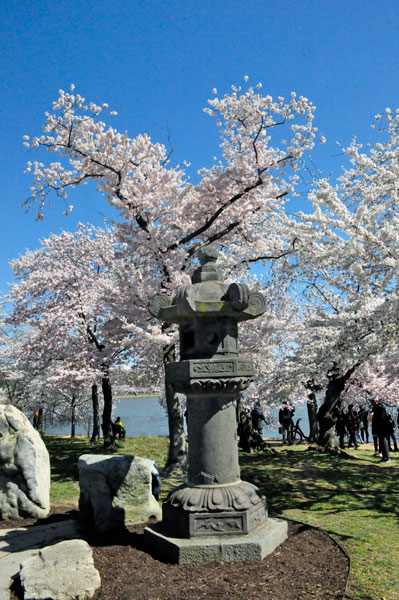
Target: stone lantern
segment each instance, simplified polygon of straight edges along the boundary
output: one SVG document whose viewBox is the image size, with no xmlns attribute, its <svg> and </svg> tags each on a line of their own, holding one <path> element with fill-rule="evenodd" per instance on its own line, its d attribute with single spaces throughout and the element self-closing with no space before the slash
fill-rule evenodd
<svg viewBox="0 0 399 600">
<path fill-rule="evenodd" d="M 166 364 L 166 378 L 176 391 L 187 395 L 188 470 L 186 483 L 171 492 L 163 505 L 163 521 L 145 529 L 145 544 L 176 562 L 253 559 L 262 559 L 287 537 L 287 523 L 281 520 L 268 518 L 265 499 L 254 485 L 241 480 L 238 459 L 236 405 L 238 394 L 246 389 L 254 375 L 252 361 L 239 357 L 238 340 L 238 323 L 260 316 L 265 310 L 265 298 L 258 292 L 252 293 L 245 284 L 224 284 L 220 269 L 216 266 L 217 252 L 208 246 L 199 253 L 200 266 L 192 275 L 192 285 L 179 287 L 172 302 L 167 295 L 160 294 L 151 299 L 149 309 L 152 315 L 165 322 L 178 324 L 180 335 L 180 362 Z"/>
</svg>

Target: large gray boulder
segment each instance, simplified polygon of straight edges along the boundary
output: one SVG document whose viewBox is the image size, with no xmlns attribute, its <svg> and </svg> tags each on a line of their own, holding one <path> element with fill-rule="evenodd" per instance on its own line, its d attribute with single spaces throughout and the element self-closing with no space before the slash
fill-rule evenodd
<svg viewBox="0 0 399 600">
<path fill-rule="evenodd" d="M 13 406 L 0 404 L 0 519 L 42 518 L 48 515 L 50 507 L 49 495 L 50 489 L 50 464 L 48 451 L 41 437 L 23 413 Z"/>
<path fill-rule="evenodd" d="M 138 523 L 147 521 L 150 517 L 161 518 L 161 508 L 152 493 L 151 484 L 152 480 L 150 460 L 136 456 L 82 455 L 79 459 L 79 483 L 80 487 L 79 508 L 81 521 L 98 532 L 104 532 L 130 524 Z"/>
<path fill-rule="evenodd" d="M 19 574 L 25 600 L 85 600 L 90 599 L 101 584 L 100 574 L 94 566 L 92 551 L 88 543 L 82 540 L 66 540 L 40 550 L 32 557 L 22 562 Z"/>
</svg>

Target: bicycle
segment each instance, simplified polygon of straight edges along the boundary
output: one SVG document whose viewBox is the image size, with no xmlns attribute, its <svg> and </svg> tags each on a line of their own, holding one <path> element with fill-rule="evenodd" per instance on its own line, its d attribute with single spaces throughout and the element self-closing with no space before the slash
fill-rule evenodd
<svg viewBox="0 0 399 600">
<path fill-rule="evenodd" d="M 289 433 L 288 438 L 288 443 L 292 445 L 297 445 L 301 444 L 304 440 L 309 442 L 309 437 L 305 435 L 301 428 L 300 427 L 299 423 L 302 419 L 303 418 L 299 418 L 296 422 L 292 429 Z"/>
</svg>

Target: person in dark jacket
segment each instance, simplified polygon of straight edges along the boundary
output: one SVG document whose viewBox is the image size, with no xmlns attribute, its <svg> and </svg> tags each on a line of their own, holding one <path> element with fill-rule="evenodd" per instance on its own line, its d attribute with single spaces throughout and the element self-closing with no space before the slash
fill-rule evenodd
<svg viewBox="0 0 399 600">
<path fill-rule="evenodd" d="M 389 451 L 392 452 L 391 441 L 392 439 L 393 446 L 393 450 L 394 452 L 398 452 L 399 450 L 395 432 L 395 421 L 392 415 L 390 414 L 389 413 L 390 428 L 390 432 L 388 440 L 389 444 Z"/>
<path fill-rule="evenodd" d="M 379 440 L 379 450 L 382 454 L 381 462 L 390 462 L 389 445 L 389 437 L 391 434 L 391 426 L 388 419 L 385 407 L 380 403 L 379 399 L 376 397 L 372 399 L 373 422 L 372 423 L 373 434 L 377 435 Z"/>
<path fill-rule="evenodd" d="M 358 449 L 358 443 L 356 437 L 356 431 L 358 424 L 358 416 L 355 410 L 353 405 L 349 405 L 348 410 L 345 416 L 345 421 L 349 439 L 348 442 L 348 448 L 355 447 L 353 448 Z"/>
<path fill-rule="evenodd" d="M 364 443 L 368 443 L 369 441 L 369 431 L 368 427 L 369 423 L 368 418 L 368 411 L 365 406 L 366 405 L 361 405 L 359 414 L 360 420 L 360 430 L 361 438 Z"/>
<path fill-rule="evenodd" d="M 240 411 L 237 431 L 239 439 L 239 447 L 245 452 L 251 453 L 258 450 L 264 450 L 268 447 L 266 443 L 258 432 L 254 428 L 250 414 L 243 406 L 240 406 Z"/>
<path fill-rule="evenodd" d="M 379 446 L 379 439 L 377 433 L 376 433 L 373 421 L 373 406 L 371 406 L 368 419 L 371 424 L 371 429 L 374 447 L 374 456 L 377 457 L 379 456 L 382 457 Z"/>
<path fill-rule="evenodd" d="M 252 422 L 254 429 L 260 434 L 258 435 L 262 435 L 262 431 L 263 425 L 265 422 L 265 417 L 261 409 L 260 401 L 256 401 L 255 405 L 251 411 L 251 416 Z"/>
<path fill-rule="evenodd" d="M 281 426 L 281 430 L 283 437 L 283 444 L 287 441 L 290 445 L 292 442 L 293 417 L 295 412 L 295 408 L 290 404 L 288 402 L 284 402 L 281 407 L 279 411 L 279 421 Z"/>
<path fill-rule="evenodd" d="M 336 419 L 336 432 L 339 438 L 339 446 L 342 450 L 345 446 L 345 443 L 346 423 L 344 411 L 340 408 L 338 408 L 334 411 L 334 415 Z"/>
</svg>

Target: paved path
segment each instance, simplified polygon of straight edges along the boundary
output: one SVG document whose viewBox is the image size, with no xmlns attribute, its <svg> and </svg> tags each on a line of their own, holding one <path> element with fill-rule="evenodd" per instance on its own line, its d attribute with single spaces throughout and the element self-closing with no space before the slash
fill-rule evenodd
<svg viewBox="0 0 399 600">
<path fill-rule="evenodd" d="M 10 596 L 9 588 L 12 583 L 13 578 L 19 571 L 21 562 L 34 555 L 43 547 L 55 544 L 63 540 L 81 538 L 79 527 L 77 522 L 73 520 L 67 520 L 50 524 L 40 525 L 15 529 L 4 530 L 0 530 L 0 600 L 9 600 Z"/>
</svg>

